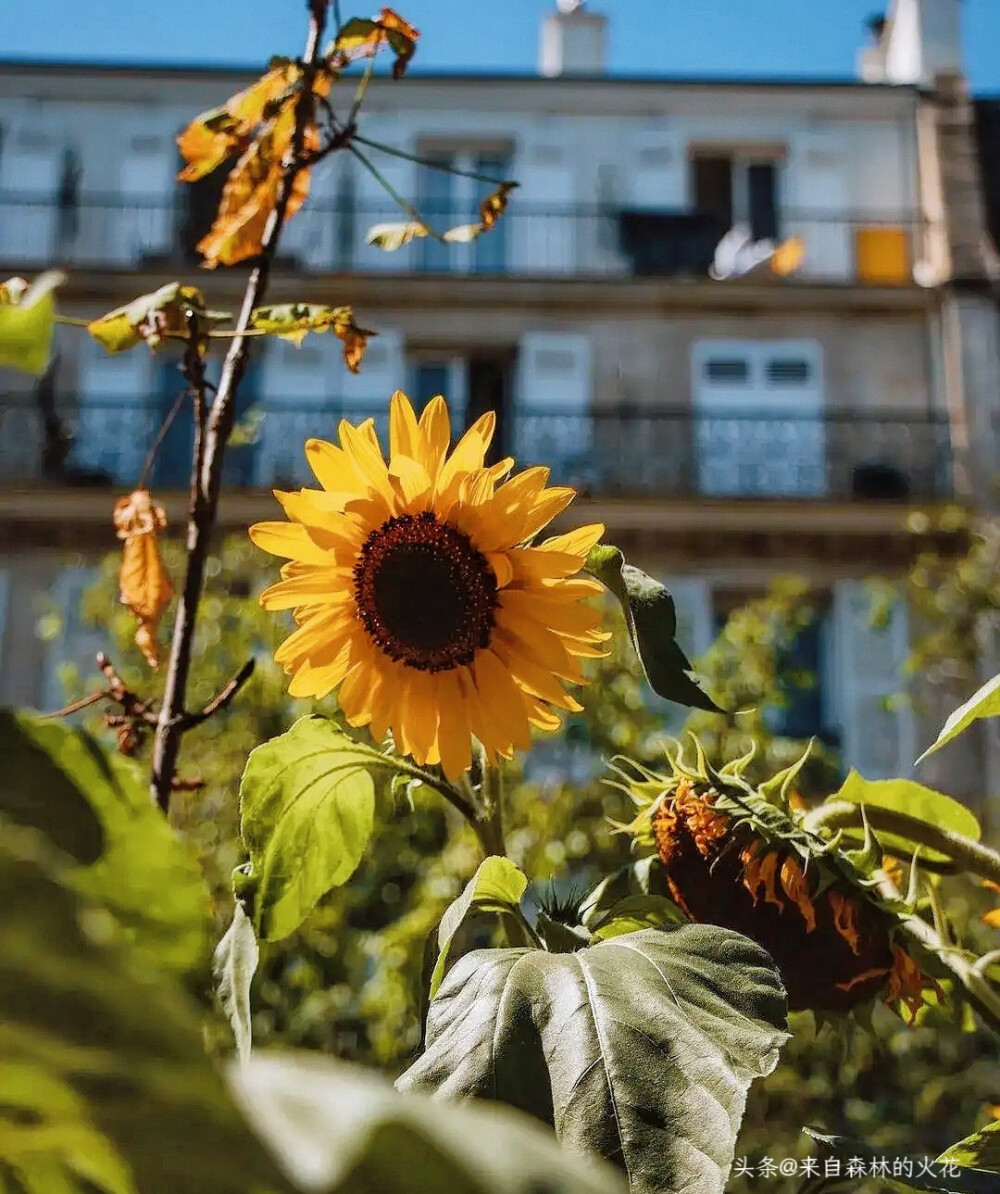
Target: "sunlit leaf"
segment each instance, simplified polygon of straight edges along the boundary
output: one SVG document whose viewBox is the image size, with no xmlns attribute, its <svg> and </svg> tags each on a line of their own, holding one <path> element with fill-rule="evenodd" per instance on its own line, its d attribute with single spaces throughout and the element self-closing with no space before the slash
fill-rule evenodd
<svg viewBox="0 0 1000 1194">
<path fill-rule="evenodd" d="M 366 242 L 387 251 L 394 251 L 407 244 L 415 238 L 426 237 L 429 233 L 428 227 L 420 221 L 394 223 L 390 222 L 374 225 L 366 234 Z"/>
<path fill-rule="evenodd" d="M 138 297 L 128 304 L 91 321 L 86 330 L 110 353 L 127 351 L 146 341 L 151 349 L 157 348 L 164 338 L 173 337 L 189 338 L 192 333 L 192 324 L 195 336 L 203 334 L 211 324 L 228 320 L 228 313 L 206 311 L 202 293 L 197 288 L 173 282 L 155 291 Z"/>
<path fill-rule="evenodd" d="M 638 895 L 625 898 L 611 908 L 605 916 L 592 926 L 594 941 L 607 940 L 620 935 L 650 928 L 658 928 L 687 923 L 689 919 L 673 901 L 662 896 L 652 895 Z"/>
<path fill-rule="evenodd" d="M 468 243 L 477 238 L 485 229 L 482 224 L 467 224 L 453 227 L 446 230 L 442 235 L 442 240 L 449 243 Z"/>
<path fill-rule="evenodd" d="M 950 742 L 977 720 L 1000 715 L 1000 673 L 983 685 L 963 704 L 956 709 L 947 719 L 935 742 L 915 760 L 918 764 Z"/>
<path fill-rule="evenodd" d="M 344 362 L 350 370 L 356 373 L 362 360 L 368 339 L 378 333 L 357 326 L 354 321 L 353 308 L 346 306 L 334 308 L 317 304 L 293 303 L 259 308 L 253 312 L 251 327 L 272 333 L 299 345 L 307 334 L 331 331 L 344 342 Z"/>
<path fill-rule="evenodd" d="M 325 1194 L 626 1194 L 625 1184 L 612 1168 L 559 1147 L 550 1132 L 503 1108 L 398 1095 L 378 1074 L 315 1054 L 270 1052 L 256 1053 L 246 1065 L 230 1069 L 231 1088 L 246 1117 L 300 1189 Z"/>
<path fill-rule="evenodd" d="M 852 769 L 839 790 L 828 798 L 830 803 L 844 802 L 893 811 L 977 841 L 981 838 L 981 828 L 975 815 L 963 803 L 908 779 L 868 780 Z M 915 843 L 904 834 L 876 829 L 877 836 L 884 850 L 892 854 L 906 856 L 912 853 Z M 948 861 L 948 855 L 924 846 L 920 856 L 931 863 Z"/>
<path fill-rule="evenodd" d="M 49 363 L 55 323 L 54 289 L 66 279 L 61 271 L 48 271 L 38 276 L 31 285 L 24 278 L 13 278 L 0 285 L 0 365 L 11 367 L 35 376 L 43 375 Z"/>
<path fill-rule="evenodd" d="M 711 925 L 688 925 L 670 930 L 644 929 L 567 954 L 521 949 L 478 950 L 464 956 L 449 972 L 428 1011 L 425 1052 L 396 1083 L 401 1090 L 432 1092 L 440 1098 L 485 1098 L 507 1103 L 548 1123 L 566 1146 L 611 1160 L 626 1170 L 633 1194 L 648 1194 L 685 1189 L 705 1194 L 722 1194 L 732 1161 L 737 1132 L 750 1082 L 773 1071 L 785 1039 L 785 994 L 774 964 L 762 948 L 736 933 Z"/>
<path fill-rule="evenodd" d="M 198 115 L 177 138 L 178 148 L 187 165 L 178 175 L 180 181 L 194 182 L 214 170 L 236 152 L 244 152 L 254 132 L 265 119 L 271 105 L 287 94 L 301 75 L 301 67 L 288 60 L 280 60 L 249 88 L 231 97 L 225 104 Z"/>
<path fill-rule="evenodd" d="M 354 740 L 324 717 L 312 716 L 300 719 L 289 731 L 252 750 L 240 786 L 241 833 L 250 857 L 250 882 L 253 886 L 252 912 L 255 929 L 265 940 L 280 940 L 294 931 L 325 893 L 347 881 L 357 868 L 373 831 L 375 807 L 375 775 L 393 771 L 394 760 Z"/>
<path fill-rule="evenodd" d="M 392 74 L 395 79 L 402 77 L 415 51 L 420 32 L 387 6 L 377 18 L 351 18 L 339 29 L 336 36 L 324 53 L 333 57 L 336 63 L 343 64 L 376 54 L 383 45 L 388 45 L 395 55 Z"/>
<path fill-rule="evenodd" d="M 515 182 L 503 182 L 498 189 L 487 196 L 483 201 L 480 208 L 481 223 L 484 230 L 489 230 L 494 226 L 506 209 L 510 193 L 520 185 Z"/>
<path fill-rule="evenodd" d="M 186 973 L 204 963 L 206 954 L 208 894 L 197 862 L 149 797 L 148 779 L 136 763 L 104 748 L 86 732 L 59 722 L 0 711 L 0 820 L 37 829 L 79 865 L 67 870 L 66 880 L 112 915 L 119 935 L 145 964 Z"/>
<path fill-rule="evenodd" d="M 250 1054 L 251 1040 L 250 986 L 259 961 L 259 949 L 252 923 L 246 914 L 241 902 L 237 900 L 231 925 L 217 946 L 213 960 L 213 973 L 216 980 L 216 994 L 233 1030 L 239 1056 L 244 1062 Z"/>
<path fill-rule="evenodd" d="M 1000 1173 L 1000 1121 L 995 1120 L 977 1132 L 952 1145 L 937 1158 L 937 1162 L 953 1162 L 959 1165 Z"/>
<path fill-rule="evenodd" d="M 139 623 L 134 640 L 151 667 L 157 668 L 160 656 L 157 630 L 159 621 L 169 604 L 173 593 L 171 582 L 159 551 L 158 532 L 166 526 L 166 517 L 162 507 L 153 503 L 150 493 L 141 488 L 115 502 L 113 520 L 118 538 L 124 541 L 119 579 L 121 603 L 128 607 Z"/>
<path fill-rule="evenodd" d="M 630 637 L 650 686 L 658 695 L 679 704 L 712 712 L 723 712 L 691 677 L 691 665 L 675 640 L 677 622 L 673 599 L 665 586 L 637 568 L 626 563 L 622 552 L 616 547 L 602 544 L 591 549 L 584 567 L 607 587 L 621 603 Z"/>
<path fill-rule="evenodd" d="M 503 857 L 491 856 L 484 860 L 459 897 L 451 904 L 442 917 L 438 931 L 438 957 L 431 977 L 429 993 L 433 999 L 445 976 L 451 943 L 466 916 L 475 905 L 486 903 L 517 907 L 527 887 L 527 879 L 522 870 L 513 862 Z"/>
</svg>

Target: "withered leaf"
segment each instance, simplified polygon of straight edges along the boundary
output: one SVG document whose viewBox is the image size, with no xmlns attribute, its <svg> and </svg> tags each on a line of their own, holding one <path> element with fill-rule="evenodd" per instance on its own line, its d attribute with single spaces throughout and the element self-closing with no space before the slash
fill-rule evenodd
<svg viewBox="0 0 1000 1194">
<path fill-rule="evenodd" d="M 480 222 L 456 226 L 444 232 L 441 239 L 449 243 L 463 243 L 471 241 L 493 228 L 506 209 L 510 192 L 520 185 L 515 182 L 504 182 L 493 192 L 484 199 L 480 208 Z"/>
<path fill-rule="evenodd" d="M 157 533 L 166 526 L 166 516 L 162 507 L 154 503 L 148 490 L 137 489 L 129 495 L 118 500 L 114 508 L 113 519 L 117 535 L 124 543 L 119 579 L 120 600 L 139 621 L 134 640 L 152 669 L 158 668 L 160 655 L 157 634 L 158 623 L 170 602 L 173 592 L 171 582 L 159 551 Z"/>
<path fill-rule="evenodd" d="M 412 222 L 382 223 L 372 226 L 366 234 L 366 242 L 387 251 L 394 251 L 409 243 L 415 238 L 426 237 L 430 231 L 426 225 L 417 221 Z"/>
<path fill-rule="evenodd" d="M 0 364 L 38 376 L 44 373 L 49 363 L 56 316 L 53 295 L 54 289 L 66 279 L 61 271 L 46 271 L 30 283 L 18 276 L 0 284 Z"/>
<path fill-rule="evenodd" d="M 166 285 L 154 292 L 139 296 L 130 303 L 93 320 L 87 327 L 88 332 L 110 353 L 130 350 L 144 341 L 155 350 L 165 337 L 188 337 L 194 319 L 197 336 L 206 332 L 211 324 L 231 319 L 229 313 L 206 311 L 203 295 L 197 288 L 174 282 Z"/>
<path fill-rule="evenodd" d="M 346 65 L 353 61 L 376 54 L 382 46 L 388 44 L 395 55 L 392 74 L 397 79 L 403 76 L 416 48 L 420 32 L 391 9 L 384 7 L 377 18 L 353 18 L 345 23 L 324 52 L 339 65 Z"/>
<path fill-rule="evenodd" d="M 252 315 L 251 326 L 262 331 L 270 332 L 299 345 L 307 334 L 331 331 L 343 341 L 343 354 L 345 363 L 352 372 L 358 372 L 368 339 L 378 333 L 357 326 L 354 321 L 353 309 L 348 306 L 332 307 L 302 302 L 256 308 Z"/>
</svg>

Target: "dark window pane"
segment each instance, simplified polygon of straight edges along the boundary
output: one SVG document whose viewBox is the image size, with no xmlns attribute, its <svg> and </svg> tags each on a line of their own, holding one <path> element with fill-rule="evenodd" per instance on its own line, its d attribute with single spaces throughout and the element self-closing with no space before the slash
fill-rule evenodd
<svg viewBox="0 0 1000 1194">
<path fill-rule="evenodd" d="M 809 381 L 811 374 L 809 362 L 801 359 L 774 359 L 767 362 L 766 374 L 768 383 L 775 386 L 786 385 L 803 385 Z"/>
<path fill-rule="evenodd" d="M 747 360 L 736 358 L 729 359 L 723 358 L 716 358 L 708 360 L 705 367 L 706 377 L 711 381 L 731 383 L 746 383 L 749 379 L 749 366 Z"/>
<path fill-rule="evenodd" d="M 732 160 L 727 156 L 697 156 L 692 160 L 694 201 L 697 210 L 715 218 L 724 232 L 733 225 L 733 205 Z"/>
<path fill-rule="evenodd" d="M 480 235 L 473 244 L 473 267 L 476 272 L 501 272 L 505 269 L 508 223 L 509 217 L 504 215 L 489 232 Z M 510 176 L 510 161 L 504 154 L 479 154 L 474 163 L 475 172 L 503 181 Z M 488 184 L 477 184 L 480 193 L 471 216 L 471 222 L 479 222 L 479 207 L 483 199 L 495 189 Z"/>
<path fill-rule="evenodd" d="M 460 222 L 455 211 L 452 193 L 453 175 L 442 169 L 422 164 L 418 169 L 418 187 L 417 206 L 421 217 L 440 233 Z M 452 247 L 428 236 L 418 241 L 421 269 L 435 272 L 448 272 L 452 267 Z M 450 154 L 431 154 L 428 160 L 435 162 L 442 167 L 451 167 L 454 163 Z"/>
<path fill-rule="evenodd" d="M 758 163 L 750 165 L 748 170 L 749 216 L 752 235 L 755 240 L 776 240 L 778 236 L 777 195 L 777 171 L 774 163 Z"/>
<path fill-rule="evenodd" d="M 438 395 L 444 396 L 446 400 L 450 400 L 449 389 L 449 368 L 446 364 L 432 363 L 424 363 L 416 366 L 415 373 L 414 399 L 418 412 L 422 410 L 432 398 Z"/>
</svg>

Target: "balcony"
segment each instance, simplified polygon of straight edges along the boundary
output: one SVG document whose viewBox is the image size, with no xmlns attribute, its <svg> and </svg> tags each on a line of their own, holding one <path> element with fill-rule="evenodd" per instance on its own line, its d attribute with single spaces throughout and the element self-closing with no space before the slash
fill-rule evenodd
<svg viewBox="0 0 1000 1194">
<path fill-rule="evenodd" d="M 946 499 L 952 495 L 950 439 L 946 417 L 923 412 L 831 410 L 820 416 L 793 416 L 744 411 L 695 413 L 691 408 L 643 410 L 618 407 L 568 414 L 525 409 L 510 410 L 501 419 L 501 446 L 523 464 L 549 465 L 553 482 L 569 484 L 592 498 L 783 498 L 801 501 L 858 501 L 894 503 Z M 25 397 L 0 397 L 0 477 L 9 488 L 41 482 L 78 487 L 130 486 L 136 482 L 163 416 L 164 401 L 60 400 L 56 413 L 45 415 Z M 386 443 L 386 403 L 377 400 L 348 408 L 329 403 L 306 406 L 276 400 L 253 408 L 242 424 L 243 440 L 227 451 L 226 485 L 247 490 L 315 484 L 304 460 L 303 443 L 312 436 L 335 438 L 340 417 L 356 422 L 375 412 L 380 436 Z M 158 453 L 151 484 L 163 492 L 186 488 L 191 444 L 190 420 L 180 417 L 171 426 Z"/>
<path fill-rule="evenodd" d="M 367 245 L 365 235 L 374 224 L 405 220 L 399 209 L 390 205 L 339 207 L 320 198 L 311 202 L 290 222 L 282 237 L 280 265 L 307 273 L 347 272 L 588 278 L 647 276 L 705 278 L 725 229 L 702 213 L 678 210 L 624 210 L 607 206 L 542 207 L 515 199 L 508 212 L 491 233 L 465 245 L 420 238 L 392 253 Z M 27 272 L 52 264 L 79 269 L 188 268 L 198 260 L 193 248 L 208 222 L 194 219 L 182 196 L 175 202 L 125 201 L 115 196 L 90 195 L 69 207 L 46 198 L 0 193 L 0 267 Z M 801 238 L 806 254 L 792 282 L 880 286 L 910 284 L 928 232 L 926 224 L 912 214 L 782 210 L 780 236 Z M 435 228 L 444 229 L 477 218 L 468 211 L 424 212 Z"/>
</svg>

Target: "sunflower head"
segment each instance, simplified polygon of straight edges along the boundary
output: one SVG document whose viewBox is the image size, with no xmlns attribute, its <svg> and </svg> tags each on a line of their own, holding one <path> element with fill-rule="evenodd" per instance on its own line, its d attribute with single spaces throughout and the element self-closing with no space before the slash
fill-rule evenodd
<svg viewBox="0 0 1000 1194">
<path fill-rule="evenodd" d="M 786 985 L 789 1008 L 827 1013 L 846 1012 L 882 992 L 886 1002 L 915 1014 L 924 1001 L 922 992 L 932 984 L 896 937 L 898 915 L 881 901 L 870 880 L 833 846 L 802 830 L 790 813 L 788 799 L 799 762 L 758 789 L 741 779 L 748 757 L 717 771 L 710 767 L 697 741 L 694 761 L 680 755 L 668 755 L 669 770 L 661 775 L 631 765 L 619 767 L 620 785 L 628 790 L 641 811 L 629 829 L 641 841 L 649 841 L 660 855 L 673 900 L 692 921 L 720 924 L 758 941 L 773 956 Z"/>
<path fill-rule="evenodd" d="M 378 740 L 391 730 L 396 747 L 422 765 L 438 763 L 453 780 L 471 765 L 471 739 L 477 738 L 494 761 L 530 744 L 531 726 L 551 731 L 561 724 L 559 711 L 581 709 L 563 685 L 583 683 L 582 659 L 605 654 L 599 611 L 585 600 L 602 592 L 597 581 L 576 575 L 605 528 L 595 524 L 536 543 L 536 536 L 575 496 L 573 489 L 548 486 L 549 469 L 532 467 L 511 478 L 513 459 L 485 464 L 496 418 L 490 411 L 467 430 L 449 455 L 451 428 L 445 400 L 433 398 L 418 420 L 406 396 L 397 391 L 391 399 L 388 461 L 384 456 L 371 419 L 356 427 L 342 420 L 338 445 L 315 439 L 305 443 L 306 456 L 320 487 L 276 494 L 290 521 L 261 523 L 249 528 L 255 544 L 286 560 L 280 581 L 261 593 L 261 604 L 272 610 L 292 609 L 297 627 L 276 652 L 293 696 L 319 698 L 337 689 L 340 708 L 350 725 L 367 726 Z"/>
</svg>

